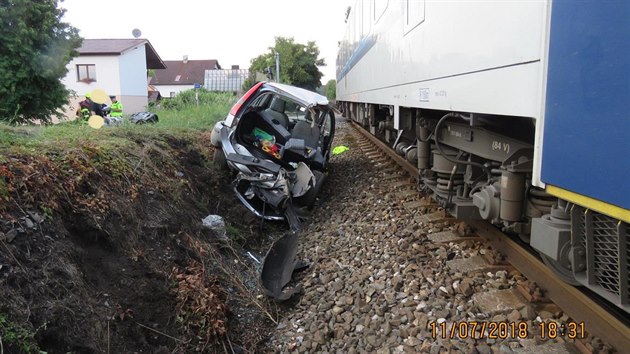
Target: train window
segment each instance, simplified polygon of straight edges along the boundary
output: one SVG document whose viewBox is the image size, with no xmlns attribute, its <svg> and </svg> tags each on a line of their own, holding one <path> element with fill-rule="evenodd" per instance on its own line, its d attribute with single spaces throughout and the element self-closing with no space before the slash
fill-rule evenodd
<svg viewBox="0 0 630 354">
<path fill-rule="evenodd" d="M 422 23 L 424 22 L 425 16 L 425 0 L 405 0 L 404 5 L 404 34 L 406 35 Z"/>
<path fill-rule="evenodd" d="M 378 22 L 384 13 L 388 6 L 389 0 L 372 0 L 373 8 L 373 19 L 375 23 Z"/>
</svg>

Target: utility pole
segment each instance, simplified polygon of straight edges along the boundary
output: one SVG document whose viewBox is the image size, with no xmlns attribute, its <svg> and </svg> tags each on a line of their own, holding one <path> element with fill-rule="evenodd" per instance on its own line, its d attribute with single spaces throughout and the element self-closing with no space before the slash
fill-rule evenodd
<svg viewBox="0 0 630 354">
<path fill-rule="evenodd" d="M 276 72 L 276 82 L 280 83 L 280 57 L 278 52 L 276 50 L 275 54 Z"/>
</svg>

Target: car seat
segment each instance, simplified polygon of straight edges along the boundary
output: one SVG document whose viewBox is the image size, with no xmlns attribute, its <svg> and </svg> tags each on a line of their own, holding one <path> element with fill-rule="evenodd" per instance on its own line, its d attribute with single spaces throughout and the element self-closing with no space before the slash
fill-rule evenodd
<svg viewBox="0 0 630 354">
<path fill-rule="evenodd" d="M 277 120 L 284 128 L 289 128 L 289 121 L 288 117 L 284 112 L 286 103 L 284 100 L 274 97 L 271 103 L 269 108 L 265 110 L 272 118 Z"/>
<path fill-rule="evenodd" d="M 307 122 L 303 121 L 296 122 L 296 124 L 291 133 L 291 137 L 297 139 L 304 139 L 305 145 L 311 148 L 317 148 L 318 146 L 320 132 L 318 126 L 314 124 L 312 125 Z"/>
</svg>

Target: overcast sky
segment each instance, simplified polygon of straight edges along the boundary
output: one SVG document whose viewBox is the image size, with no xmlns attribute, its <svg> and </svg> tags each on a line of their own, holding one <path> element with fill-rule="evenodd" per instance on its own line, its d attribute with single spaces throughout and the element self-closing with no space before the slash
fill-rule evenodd
<svg viewBox="0 0 630 354">
<path fill-rule="evenodd" d="M 133 38 L 132 31 L 136 27 L 142 31 L 141 38 L 147 38 L 163 60 L 177 60 L 188 54 L 189 59 L 217 59 L 224 69 L 236 64 L 243 68 L 249 68 L 251 59 L 267 51 L 274 43 L 274 36 L 294 37 L 297 42 L 315 41 L 320 49 L 320 56 L 325 59 L 327 66 L 320 69 L 324 75 L 322 84 L 335 77 L 335 64 L 337 45 L 344 33 L 345 10 L 354 0 L 320 0 L 316 2 L 293 0 L 215 0 L 211 1 L 195 0 L 113 0 L 103 1 L 65 0 L 59 6 L 67 10 L 64 20 L 80 30 L 81 36 L 85 38 Z"/>
</svg>

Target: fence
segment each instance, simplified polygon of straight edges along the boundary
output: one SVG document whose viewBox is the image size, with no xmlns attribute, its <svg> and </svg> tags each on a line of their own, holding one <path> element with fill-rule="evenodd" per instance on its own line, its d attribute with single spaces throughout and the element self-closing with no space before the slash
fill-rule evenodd
<svg viewBox="0 0 630 354">
<path fill-rule="evenodd" d="M 204 77 L 204 88 L 209 91 L 232 92 L 240 92 L 242 89 L 242 85 L 247 78 L 250 70 L 244 69 L 223 69 L 221 70 L 206 70 Z"/>
</svg>

